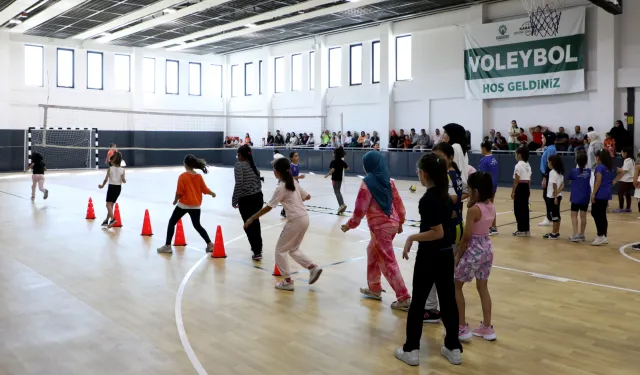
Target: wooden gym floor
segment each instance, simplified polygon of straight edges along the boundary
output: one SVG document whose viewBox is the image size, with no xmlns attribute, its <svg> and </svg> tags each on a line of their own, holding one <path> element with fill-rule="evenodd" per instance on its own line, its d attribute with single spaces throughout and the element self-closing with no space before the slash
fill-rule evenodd
<svg viewBox="0 0 640 375">
<path fill-rule="evenodd" d="M 305 271 L 296 275 L 296 291 L 292 293 L 274 290 L 273 249 L 284 221 L 275 210 L 262 220 L 266 258 L 258 265 L 252 264 L 239 213 L 231 207 L 233 170 L 215 167 L 205 179 L 218 198 L 204 197 L 203 223 L 213 239 L 217 225 L 222 225 L 228 258 L 214 261 L 203 254 L 204 245 L 187 218 L 185 228 L 188 246 L 168 255 L 158 255 L 155 249 L 163 243 L 179 168 L 128 170 L 128 181 L 119 200 L 124 225 L 122 229 L 101 230 L 106 190 L 98 190 L 104 171 L 85 171 L 47 174 L 48 200 L 29 201 L 31 180 L 29 174 L 0 175 L 0 374 L 24 375 L 86 374 L 243 374 L 341 375 L 360 374 L 562 374 L 636 375 L 640 373 L 640 254 L 624 246 L 638 240 L 638 213 L 622 216 L 610 214 L 610 246 L 595 247 L 567 242 L 571 226 L 568 212 L 563 213 L 562 240 L 545 241 L 539 237 L 549 228 L 537 228 L 543 208 L 538 190 L 532 195 L 532 239 L 515 239 L 509 234 L 515 230 L 508 189 L 500 188 L 496 203 L 501 234 L 493 238 L 495 259 L 490 285 L 497 342 L 486 342 L 477 338 L 464 346 L 463 366 L 451 366 L 439 353 L 443 330 L 441 325 L 424 325 L 420 367 L 412 368 L 394 359 L 393 350 L 404 342 L 406 313 L 390 310 L 393 293 L 387 293 L 381 303 L 361 298 L 357 288 L 366 285 L 366 224 L 344 235 L 339 228 L 346 220 L 325 209 L 309 207 L 312 225 L 305 238 L 303 250 L 326 269 L 317 284 L 308 286 Z M 337 208 L 330 182 L 315 174 L 302 182 L 313 198 L 308 205 Z M 396 181 L 411 219 L 418 220 L 417 203 L 424 189 L 409 193 L 410 181 Z M 475 327 L 482 317 L 476 289 L 471 285 L 466 288 L 468 322 Z M 350 176 L 342 187 L 346 202 L 352 206 L 361 180 Z M 150 238 L 139 236 L 145 208 L 150 210 L 155 235 Z M 399 260 L 407 286 L 411 289 L 413 261 Z M 98 220 L 88 221 L 84 219 L 88 197 L 94 198 Z M 271 172 L 265 171 L 265 195 L 269 198 L 276 182 Z M 589 218 L 587 238 L 593 240 L 594 226 Z M 405 235 L 397 236 L 397 247 L 403 246 Z M 418 229 L 406 226 L 406 234 Z"/>
</svg>

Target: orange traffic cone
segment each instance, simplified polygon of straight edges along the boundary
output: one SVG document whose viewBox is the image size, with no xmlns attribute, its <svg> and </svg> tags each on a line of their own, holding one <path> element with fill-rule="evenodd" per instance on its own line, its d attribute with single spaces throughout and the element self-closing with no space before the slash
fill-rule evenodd
<svg viewBox="0 0 640 375">
<path fill-rule="evenodd" d="M 174 241 L 173 246 L 187 246 L 187 245 L 184 233 L 183 225 L 181 220 L 179 220 L 176 226 L 176 232 Z"/>
<path fill-rule="evenodd" d="M 282 276 L 278 267 L 277 264 L 274 266 L 274 270 L 272 274 L 274 276 Z"/>
<path fill-rule="evenodd" d="M 115 223 L 110 227 L 116 227 L 118 228 L 123 226 L 123 225 L 118 204 L 116 202 L 114 212 L 114 217 Z"/>
<path fill-rule="evenodd" d="M 144 236 L 151 236 L 153 235 L 152 230 L 150 219 L 149 210 L 147 209 L 146 208 L 145 212 L 142 230 L 141 235 Z"/>
<path fill-rule="evenodd" d="M 96 219 L 96 218 L 93 205 L 92 200 L 93 199 L 89 198 L 88 206 L 87 208 L 86 219 L 88 220 L 92 220 Z"/>
<path fill-rule="evenodd" d="M 224 244 L 221 227 L 219 224 L 217 227 L 215 240 L 214 245 L 214 249 L 211 256 L 213 258 L 225 258 L 227 257 Z"/>
</svg>

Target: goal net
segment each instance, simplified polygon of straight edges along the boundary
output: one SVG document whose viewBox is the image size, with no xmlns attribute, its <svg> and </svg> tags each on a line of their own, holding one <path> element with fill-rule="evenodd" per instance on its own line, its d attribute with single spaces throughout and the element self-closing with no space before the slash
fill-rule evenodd
<svg viewBox="0 0 640 375">
<path fill-rule="evenodd" d="M 25 159 L 27 165 L 31 163 L 33 154 L 38 153 L 43 156 L 48 169 L 74 169 L 97 168 L 98 164 L 98 129 L 59 129 L 29 128 L 27 135 L 27 155 Z"/>
</svg>

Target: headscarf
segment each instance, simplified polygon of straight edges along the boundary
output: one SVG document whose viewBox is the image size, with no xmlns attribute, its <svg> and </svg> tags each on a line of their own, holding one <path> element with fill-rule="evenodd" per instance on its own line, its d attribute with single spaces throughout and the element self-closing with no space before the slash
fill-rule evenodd
<svg viewBox="0 0 640 375">
<path fill-rule="evenodd" d="M 590 138 L 590 142 L 596 142 L 601 141 L 601 138 L 599 133 L 595 131 L 594 131 L 587 133 L 588 138 Z"/>
<path fill-rule="evenodd" d="M 601 137 L 599 133 L 594 131 L 588 133 L 588 137 L 590 141 L 587 151 L 588 163 L 589 168 L 595 168 L 596 164 L 596 158 L 599 151 L 603 149 L 603 142 L 601 141 Z"/>
<path fill-rule="evenodd" d="M 464 127 L 455 123 L 451 123 L 444 126 L 444 130 L 449 137 L 449 144 L 453 145 L 458 143 L 462 149 L 465 156 L 468 150 L 467 145 L 466 131 Z"/>
<path fill-rule="evenodd" d="M 387 165 L 381 153 L 374 151 L 369 151 L 363 157 L 363 164 L 364 168 L 367 173 L 363 180 L 375 200 L 388 217 L 391 215 L 392 203 L 392 193 L 391 189 L 390 176 Z"/>
<path fill-rule="evenodd" d="M 397 134 L 395 130 L 391 130 L 391 136 L 393 136 L 397 137 Z"/>
</svg>

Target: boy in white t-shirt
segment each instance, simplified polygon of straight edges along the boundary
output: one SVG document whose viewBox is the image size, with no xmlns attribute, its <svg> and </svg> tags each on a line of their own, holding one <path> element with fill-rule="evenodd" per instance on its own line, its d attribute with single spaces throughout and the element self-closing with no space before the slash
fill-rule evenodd
<svg viewBox="0 0 640 375">
<path fill-rule="evenodd" d="M 514 180 L 511 197 L 514 201 L 514 212 L 517 223 L 517 231 L 512 234 L 518 237 L 530 237 L 530 215 L 529 204 L 531 177 L 532 173 L 531 167 L 528 162 L 529 160 L 529 149 L 525 146 L 519 148 L 516 152 L 516 158 L 518 162 L 515 167 L 513 176 Z"/>
<path fill-rule="evenodd" d="M 553 227 L 552 232 L 544 235 L 543 239 L 556 240 L 560 237 L 559 232 L 561 220 L 560 211 L 560 205 L 562 198 L 562 192 L 564 188 L 564 168 L 562 158 L 558 155 L 554 155 L 548 158 L 548 166 L 550 171 L 547 186 L 546 196 L 547 198 L 547 208 Z"/>
</svg>

